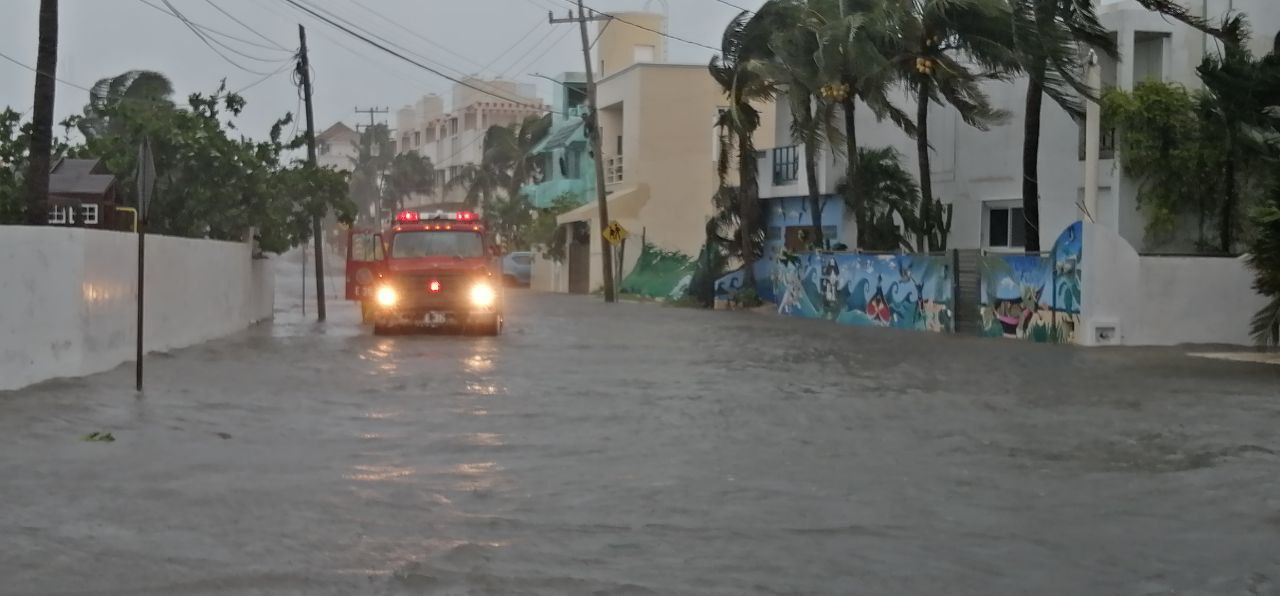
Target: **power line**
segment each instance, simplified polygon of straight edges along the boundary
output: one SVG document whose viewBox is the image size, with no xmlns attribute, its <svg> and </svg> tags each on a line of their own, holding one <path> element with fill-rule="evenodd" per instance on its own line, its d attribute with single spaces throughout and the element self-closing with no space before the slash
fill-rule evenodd
<svg viewBox="0 0 1280 596">
<path fill-rule="evenodd" d="M 355 23 L 348 19 L 329 10 L 311 3 L 306 0 L 285 0 L 290 4 L 303 9 L 313 16 L 331 25 L 343 24 L 385 44 L 443 69 L 451 71 L 465 79 L 474 76 L 426 56 L 376 33 Z M 488 87 L 486 93 L 504 100 L 519 103 L 519 100 L 499 94 L 500 90 L 479 80 L 476 84 Z"/>
<path fill-rule="evenodd" d="M 191 23 L 204 31 L 204 32 L 240 42 L 250 46 L 265 50 L 276 51 L 283 51 L 276 47 L 265 45 L 230 34 L 221 31 L 198 23 Z M 170 16 L 177 18 L 176 15 L 161 7 L 147 0 L 139 0 L 144 4 L 158 11 Z M 286 52 L 292 53 L 294 51 L 286 49 Z"/>
<path fill-rule="evenodd" d="M 535 22 L 534 26 L 515 42 L 483 67 L 482 72 L 487 70 L 503 58 L 527 39 L 543 24 L 539 20 Z"/>
<path fill-rule="evenodd" d="M 238 95 L 280 74 L 294 66 L 293 62 L 288 62 L 275 71 L 266 75 L 259 79 L 232 92 L 233 93 Z"/>
<path fill-rule="evenodd" d="M 91 89 L 69 81 L 55 77 L 50 77 L 49 74 L 41 72 L 36 68 L 19 61 L 4 53 L 0 53 L 0 57 L 16 65 L 39 75 L 53 78 L 55 81 L 77 89 L 92 93 Z"/>
<path fill-rule="evenodd" d="M 722 4 L 731 7 L 743 12 L 755 14 L 755 11 L 750 10 L 736 4 L 729 2 L 726 0 L 714 0 Z"/>
<path fill-rule="evenodd" d="M 566 28 L 564 33 L 534 58 L 524 63 L 523 69 L 527 69 L 540 60 L 552 50 L 559 46 L 559 44 L 571 34 L 573 33 L 572 28 Z"/>
<path fill-rule="evenodd" d="M 196 27 L 192 23 L 189 19 L 174 7 L 169 0 L 160 0 L 171 11 L 174 16 L 180 20 L 208 47 L 212 50 L 225 61 L 239 69 L 257 75 L 264 76 L 269 73 L 266 73 L 247 68 L 228 57 L 213 44 L 216 43 L 212 41 Z M 231 48 L 220 42 L 215 42 L 229 49 Z"/>
<path fill-rule="evenodd" d="M 264 35 L 216 4 L 213 0 L 206 0 L 207 3 L 215 9 L 253 34 L 279 49 L 289 51 L 289 50 L 272 39 Z"/>
<path fill-rule="evenodd" d="M 545 106 L 524 103 L 507 97 L 502 96 L 469 82 L 444 73 L 437 69 L 417 61 L 389 47 L 355 31 L 350 28 L 303 5 L 297 0 L 283 0 L 287 3 L 298 9 L 359 40 L 401 60 L 462 86 L 469 88 L 486 95 L 532 109 L 548 112 L 554 111 Z"/>
<path fill-rule="evenodd" d="M 721 52 L 721 48 L 714 47 L 709 45 L 683 38 L 626 20 L 617 16 L 596 10 L 588 6 L 584 6 L 588 12 L 603 15 L 608 15 L 611 19 L 631 26 L 636 28 L 658 34 L 664 37 L 717 52 Z M 562 0 L 576 9 L 577 3 L 573 0 Z"/>
<path fill-rule="evenodd" d="M 438 48 L 445 52 L 473 65 L 479 67 L 479 63 L 466 56 L 456 52 L 443 45 L 438 43 L 395 20 L 384 15 L 358 0 L 354 0 L 353 3 L 370 13 L 434 47 Z M 482 71 L 488 67 L 482 67 Z"/>
</svg>

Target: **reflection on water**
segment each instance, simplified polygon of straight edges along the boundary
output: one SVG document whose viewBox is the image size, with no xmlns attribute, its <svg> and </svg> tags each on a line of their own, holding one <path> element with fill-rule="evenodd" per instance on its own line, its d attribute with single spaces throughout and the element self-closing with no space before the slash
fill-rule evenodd
<svg viewBox="0 0 1280 596">
<path fill-rule="evenodd" d="M 400 466 L 369 465 L 357 464 L 352 467 L 352 472 L 344 474 L 344 479 L 371 482 L 379 482 L 402 478 L 414 475 L 416 472 L 413 468 Z"/>
<path fill-rule="evenodd" d="M 492 359 L 486 356 L 476 354 L 463 360 L 464 368 L 467 372 L 479 373 L 483 372 L 487 372 L 493 369 L 494 365 Z"/>
<path fill-rule="evenodd" d="M 463 436 L 463 442 L 469 445 L 478 446 L 485 446 L 496 447 L 506 445 L 502 440 L 502 435 L 494 433 L 470 433 Z"/>
<path fill-rule="evenodd" d="M 496 385 L 470 382 L 466 386 L 466 391 L 473 394 L 487 396 L 497 395 L 498 391 L 498 387 Z"/>
<path fill-rule="evenodd" d="M 399 416 L 402 412 L 393 410 L 383 411 L 370 410 L 362 414 L 362 417 L 375 420 L 384 420 Z"/>
</svg>

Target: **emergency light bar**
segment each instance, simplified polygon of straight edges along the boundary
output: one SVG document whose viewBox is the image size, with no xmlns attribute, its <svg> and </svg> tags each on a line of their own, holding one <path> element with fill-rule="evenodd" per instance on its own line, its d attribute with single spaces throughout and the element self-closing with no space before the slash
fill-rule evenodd
<svg viewBox="0 0 1280 596">
<path fill-rule="evenodd" d="M 420 221 L 439 220 L 446 220 L 464 222 L 473 222 L 478 221 L 478 216 L 476 213 L 464 211 L 454 212 L 447 212 L 440 210 L 432 212 L 404 211 L 397 214 L 395 219 L 399 223 L 415 223 Z"/>
</svg>

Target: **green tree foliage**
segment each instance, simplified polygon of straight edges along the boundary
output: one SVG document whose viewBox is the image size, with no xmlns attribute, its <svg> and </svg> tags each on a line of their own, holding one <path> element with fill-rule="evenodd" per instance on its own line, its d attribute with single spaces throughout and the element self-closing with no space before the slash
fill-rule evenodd
<svg viewBox="0 0 1280 596">
<path fill-rule="evenodd" d="M 531 116 L 512 126 L 494 126 L 487 130 L 484 138 L 481 163 L 464 166 L 462 172 L 447 184 L 446 188 L 466 188 L 467 202 L 481 205 L 486 224 L 502 241 L 508 250 L 527 250 L 535 240 L 531 230 L 535 220 L 533 207 L 521 190 L 524 186 L 540 178 L 544 161 L 541 156 L 533 154 L 532 150 L 549 132 L 551 125 L 551 115 Z"/>
<path fill-rule="evenodd" d="M 242 240 L 250 228 L 255 228 L 260 247 L 265 251 L 280 253 L 310 237 L 310 216 L 332 214 L 346 224 L 354 217 L 354 205 L 348 200 L 346 175 L 333 169 L 313 169 L 300 161 L 286 161 L 284 152 L 302 147 L 302 137 L 287 143 L 282 139 L 282 129 L 292 121 L 291 114 L 276 122 L 265 141 L 256 141 L 243 137 L 233 138 L 234 121 L 246 104 L 239 95 L 226 92 L 224 84 L 211 94 L 191 94 L 184 109 L 153 101 L 118 101 L 89 106 L 88 115 L 72 117 L 64 125 L 92 131 L 83 144 L 70 150 L 74 156 L 100 158 L 119 179 L 123 197 L 135 197 L 138 149 L 143 139 L 150 139 L 157 173 L 155 195 L 148 213 L 149 230 L 161 234 L 222 240 Z M 94 124 L 85 123 L 92 116 Z"/>
<path fill-rule="evenodd" d="M 18 225 L 26 222 L 27 198 L 24 180 L 29 162 L 28 158 L 32 129 L 32 123 L 22 123 L 22 115 L 12 109 L 6 108 L 0 111 L 0 225 Z M 54 138 L 50 157 L 55 161 L 67 153 L 68 145 L 65 139 Z"/>
<path fill-rule="evenodd" d="M 1253 317 L 1251 328 L 1255 342 L 1261 345 L 1280 346 L 1280 183 L 1273 188 L 1267 205 L 1255 211 L 1251 218 L 1255 231 L 1248 263 L 1255 272 L 1254 288 L 1263 295 L 1270 298 L 1270 302 Z"/>
<path fill-rule="evenodd" d="M 1205 231 L 1215 216 L 1215 204 L 1219 202 L 1224 186 L 1222 164 L 1229 152 L 1224 145 L 1224 133 L 1217 119 L 1206 118 L 1214 99 L 1205 93 L 1193 93 L 1178 85 L 1150 81 L 1138 84 L 1132 92 L 1111 89 L 1103 96 L 1103 110 L 1108 126 L 1115 126 L 1119 130 L 1117 151 L 1125 172 L 1141 181 L 1138 199 L 1148 219 L 1147 232 L 1152 239 L 1168 238 L 1175 231 L 1182 215 L 1194 213 L 1198 220 L 1197 244 L 1203 248 L 1209 247 Z"/>
<path fill-rule="evenodd" d="M 919 228 L 916 211 L 919 200 L 919 188 L 912 174 L 901 165 L 901 156 L 892 147 L 879 148 L 860 148 L 857 157 L 859 176 L 854 182 L 842 181 L 840 191 L 846 202 L 851 202 L 849 197 L 861 197 L 866 219 L 865 226 L 858 236 L 862 249 L 874 251 L 912 251 L 911 231 Z"/>
<path fill-rule="evenodd" d="M 435 168 L 430 158 L 419 155 L 416 150 L 395 155 L 391 162 L 383 183 L 384 203 L 387 207 L 402 210 L 407 199 L 415 194 L 429 195 L 433 193 L 435 188 Z"/>
<path fill-rule="evenodd" d="M 349 180 L 349 193 L 356 206 L 361 218 L 374 222 L 379 221 L 381 207 L 394 208 L 394 204 L 383 205 L 384 183 L 387 172 L 395 156 L 395 147 L 388 128 L 385 124 L 376 124 L 366 128 L 362 133 L 356 145 L 357 150 L 356 155 L 350 158 L 352 169 Z"/>
</svg>

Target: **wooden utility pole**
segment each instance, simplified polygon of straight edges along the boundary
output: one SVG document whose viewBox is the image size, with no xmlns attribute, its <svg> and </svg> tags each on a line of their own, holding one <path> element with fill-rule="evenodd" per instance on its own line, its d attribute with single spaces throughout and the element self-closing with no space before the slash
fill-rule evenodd
<svg viewBox="0 0 1280 596">
<path fill-rule="evenodd" d="M 39 10 L 38 44 L 33 106 L 32 133 L 30 138 L 29 159 L 26 184 L 26 222 L 31 225 L 44 225 L 48 223 L 48 190 L 50 173 L 56 86 L 55 81 L 57 64 L 59 23 L 58 0 L 41 0 Z"/>
<path fill-rule="evenodd" d="M 298 68 L 304 94 L 307 135 L 308 166 L 313 170 L 317 169 L 317 153 L 312 101 L 312 93 L 305 27 L 299 23 L 300 46 Z M 318 321 L 326 321 L 323 244 L 320 214 L 314 214 L 312 221 L 312 232 L 314 240 L 317 311 Z"/>
<path fill-rule="evenodd" d="M 588 21 L 607 21 L 612 18 L 607 15 L 593 14 L 588 17 L 582 0 L 578 0 L 578 14 L 575 18 L 571 12 L 568 19 L 558 19 L 549 13 L 549 22 L 553 24 L 578 22 L 580 29 L 588 97 L 587 104 L 589 112 L 585 123 L 588 129 L 594 158 L 600 235 L 595 240 L 599 242 L 601 247 L 603 282 L 605 301 L 609 303 L 616 302 L 612 248 L 607 246 L 602 233 L 610 223 L 605 184 L 604 161 L 597 98 L 597 91 L 591 57 L 591 42 L 588 35 L 587 25 Z"/>
<path fill-rule="evenodd" d="M 389 107 L 380 108 L 376 107 L 363 109 L 356 107 L 354 112 L 358 114 L 367 114 L 369 117 L 369 123 L 366 128 L 371 128 L 376 124 L 375 119 L 377 115 L 389 113 Z M 359 130 L 362 125 L 357 124 L 357 130 Z"/>
</svg>

